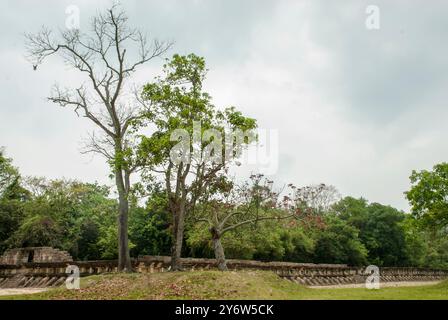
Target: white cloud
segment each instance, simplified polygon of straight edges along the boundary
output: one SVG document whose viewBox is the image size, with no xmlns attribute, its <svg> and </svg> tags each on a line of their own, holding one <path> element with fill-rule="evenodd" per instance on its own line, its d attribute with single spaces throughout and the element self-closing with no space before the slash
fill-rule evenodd
<svg viewBox="0 0 448 320">
<path fill-rule="evenodd" d="M 407 208 L 403 193 L 409 186 L 408 177 L 412 169 L 425 169 L 448 158 L 445 142 L 448 130 L 445 123 L 448 79 L 446 7 L 445 3 L 437 3 L 438 8 L 430 10 L 420 1 L 393 2 L 377 1 L 381 11 L 382 23 L 379 31 L 367 31 L 364 26 L 366 1 L 350 1 L 343 4 L 324 1 L 244 1 L 225 1 L 183 1 L 125 2 L 132 24 L 153 32 L 160 39 L 176 39 L 174 52 L 187 53 L 194 52 L 205 56 L 211 70 L 206 86 L 218 106 L 235 105 L 249 115 L 258 119 L 260 127 L 278 130 L 280 137 L 279 171 L 275 178 L 281 183 L 293 182 L 298 185 L 322 182 L 333 184 L 345 195 L 363 196 L 370 200 Z M 92 161 L 78 152 L 81 139 L 93 126 L 86 120 L 77 119 L 73 112 L 59 108 L 44 100 L 55 81 L 76 85 L 80 79 L 54 60 L 36 72 L 23 60 L 22 32 L 34 30 L 42 24 L 64 25 L 64 7 L 72 3 L 80 5 L 82 27 L 86 26 L 87 17 L 108 2 L 75 1 L 47 6 L 18 1 L 9 10 L 1 12 L 0 75 L 0 142 L 25 174 L 74 177 L 82 180 L 108 182 L 106 165 L 98 157 Z M 162 61 L 158 60 L 136 74 L 136 82 L 140 84 L 153 79 Z"/>
</svg>

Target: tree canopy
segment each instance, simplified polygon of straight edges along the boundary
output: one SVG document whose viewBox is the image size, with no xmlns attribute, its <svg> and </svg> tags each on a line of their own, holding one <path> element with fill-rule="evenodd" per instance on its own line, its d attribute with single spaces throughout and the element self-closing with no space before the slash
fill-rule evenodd
<svg viewBox="0 0 448 320">
<path fill-rule="evenodd" d="M 413 171 L 410 177 L 411 184 L 411 189 L 405 193 L 408 200 L 411 206 L 411 210 L 412 214 L 423 221 L 425 225 L 437 228 L 440 228 L 448 226 L 448 163 L 441 163 L 434 166 L 432 171 L 425 170 L 419 171 Z"/>
<path fill-rule="evenodd" d="M 297 206 L 268 205 L 272 199 L 255 190 L 273 191 L 270 181 L 265 181 L 267 185 L 260 180 L 254 191 L 249 183 L 246 188 L 241 188 L 237 203 L 251 208 L 250 213 L 230 220 L 225 226 L 234 226 L 246 221 L 255 223 L 244 223 L 221 234 L 220 241 L 227 258 L 254 259 L 266 261 L 275 260 L 296 262 L 339 263 L 354 265 L 407 266 L 447 268 L 448 264 L 448 238 L 445 228 L 428 228 L 426 222 L 417 215 L 406 214 L 389 206 L 369 202 L 362 198 L 345 197 L 323 210 L 314 210 L 303 203 L 304 196 L 302 191 L 295 198 L 287 194 L 287 203 L 297 201 Z M 118 254 L 116 219 L 118 202 L 112 197 L 110 188 L 94 183 L 85 183 L 74 180 L 52 180 L 36 177 L 22 178 L 10 159 L 3 154 L 1 175 L 15 178 L 6 181 L 15 181 L 14 187 L 0 199 L 0 250 L 23 246 L 52 246 L 66 250 L 77 260 L 116 259 Z M 132 256 L 145 255 L 169 255 L 174 241 L 173 216 L 169 209 L 167 194 L 162 186 L 154 186 L 148 190 L 147 200 L 143 203 L 133 196 L 130 202 L 129 229 L 130 249 Z M 185 227 L 183 254 L 195 257 L 215 257 L 214 241 L 209 229 L 214 222 L 215 213 L 219 215 L 217 222 L 222 221 L 233 207 L 215 207 L 213 201 L 220 199 L 222 205 L 235 203 L 229 198 L 216 197 L 217 185 L 212 184 L 204 191 L 213 193 L 214 198 L 201 198 L 197 205 L 197 211 L 188 218 Z M 288 214 L 288 210 L 295 210 L 320 219 L 256 219 L 256 207 L 261 218 L 270 211 L 273 216 Z M 304 186 L 292 190 L 311 190 L 315 187 Z M 244 190 L 249 191 L 248 197 L 244 197 Z M 282 197 L 276 196 L 279 201 L 283 201 Z M 202 211 L 208 207 L 214 209 Z"/>
</svg>

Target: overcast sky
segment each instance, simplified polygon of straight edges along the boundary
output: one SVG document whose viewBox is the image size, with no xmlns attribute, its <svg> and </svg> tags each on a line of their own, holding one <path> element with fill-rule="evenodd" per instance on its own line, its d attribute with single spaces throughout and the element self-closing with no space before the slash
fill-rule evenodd
<svg viewBox="0 0 448 320">
<path fill-rule="evenodd" d="M 245 113 L 257 119 L 260 127 L 279 131 L 279 169 L 275 177 L 277 182 L 304 185 L 322 182 L 335 185 L 343 195 L 362 196 L 373 202 L 389 204 L 407 211 L 408 205 L 402 193 L 409 188 L 409 175 L 413 169 L 429 169 L 436 163 L 448 160 L 448 150 L 446 146 L 448 110 L 448 2 L 444 1 L 318 1 L 202 0 L 126 1 L 124 6 L 132 24 L 143 29 L 158 39 L 175 40 L 175 45 L 170 54 L 192 52 L 205 57 L 210 70 L 206 86 L 217 106 L 235 105 Z M 25 59 L 23 33 L 35 31 L 42 25 L 54 28 L 64 28 L 67 5 L 77 5 L 80 10 L 81 31 L 87 30 L 89 19 L 96 11 L 108 6 L 109 1 L 33 1 L 3 0 L 0 21 L 0 143 L 24 175 L 73 178 L 110 184 L 107 167 L 102 159 L 79 154 L 82 140 L 93 127 L 86 119 L 76 117 L 72 110 L 60 108 L 45 100 L 55 82 L 77 86 L 79 78 L 55 58 L 34 71 Z M 380 10 L 380 30 L 370 30 L 365 27 L 367 5 L 376 5 Z M 152 80 L 162 63 L 158 59 L 137 73 L 136 83 Z"/>
</svg>

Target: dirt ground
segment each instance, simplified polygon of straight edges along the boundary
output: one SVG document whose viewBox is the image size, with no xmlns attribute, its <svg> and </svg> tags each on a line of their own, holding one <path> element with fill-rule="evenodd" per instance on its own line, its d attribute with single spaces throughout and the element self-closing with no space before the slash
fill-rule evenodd
<svg viewBox="0 0 448 320">
<path fill-rule="evenodd" d="M 441 281 L 419 281 L 421 282 L 413 281 L 407 282 L 386 282 L 380 283 L 380 288 L 391 287 L 401 287 L 418 286 L 433 285 L 438 283 Z M 43 292 L 49 289 L 44 288 L 11 288 L 9 289 L 0 289 L 0 296 L 26 294 L 31 294 L 36 293 Z M 338 285 L 316 286 L 311 286 L 308 288 L 316 289 L 320 289 L 343 288 L 364 288 L 366 284 L 346 284 L 342 285 Z"/>
<path fill-rule="evenodd" d="M 9 295 L 26 294 L 30 294 L 42 292 L 48 290 L 44 288 L 12 288 L 10 289 L 0 289 L 0 296 Z"/>
</svg>

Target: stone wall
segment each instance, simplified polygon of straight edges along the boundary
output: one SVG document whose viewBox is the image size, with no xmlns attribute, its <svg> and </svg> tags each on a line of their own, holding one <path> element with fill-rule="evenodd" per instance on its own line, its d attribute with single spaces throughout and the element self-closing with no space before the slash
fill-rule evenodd
<svg viewBox="0 0 448 320">
<path fill-rule="evenodd" d="M 56 262 L 69 262 L 74 261 L 68 252 L 50 247 L 29 247 L 25 248 L 10 249 L 4 252 L 4 253 L 0 258 L 0 264 L 7 265 L 16 265 L 26 263 L 33 263 Z"/>
<path fill-rule="evenodd" d="M 265 262 L 245 260 L 227 260 L 229 270 L 268 270 L 274 272 L 281 277 L 302 284 L 311 286 L 343 284 L 363 283 L 368 275 L 365 272 L 365 268 L 358 268 L 345 265 L 277 262 Z M 0 288 L 25 287 L 49 287 L 63 285 L 67 275 L 65 271 L 68 265 L 78 265 L 81 276 L 117 272 L 117 261 L 111 260 L 109 261 L 63 262 L 29 263 L 22 263 L 15 265 L 0 265 Z M 416 268 L 380 268 L 380 278 L 382 282 L 415 281 L 431 281 L 448 279 L 448 270 L 440 270 Z M 165 272 L 170 270 L 170 257 L 156 256 L 144 256 L 132 260 L 133 266 L 137 272 L 147 273 Z M 216 261 L 212 259 L 205 259 L 183 258 L 182 263 L 186 270 L 207 270 L 216 269 Z"/>
<path fill-rule="evenodd" d="M 35 263 L 25 263 L 17 265 L 0 265 L 0 288 L 19 288 L 32 287 L 36 288 L 45 287 L 56 287 L 64 284 L 67 277 L 66 270 L 67 266 L 71 265 L 75 265 L 79 267 L 81 276 L 85 276 L 97 274 L 108 273 L 117 271 L 117 261 L 112 260 L 110 261 L 99 261 L 77 262 L 57 262 Z"/>
<path fill-rule="evenodd" d="M 370 274 L 365 272 L 365 267 L 353 267 L 341 264 L 323 264 L 301 263 L 279 262 L 264 262 L 249 260 L 236 260 L 228 259 L 227 264 L 229 270 L 263 270 L 272 271 L 281 277 L 303 285 L 312 286 L 347 284 L 364 283 L 366 279 Z M 435 281 L 448 279 L 448 270 L 440 270 L 421 268 L 391 268 L 380 268 L 380 282 L 387 282 L 412 281 Z M 170 257 L 150 256 L 141 256 L 137 262 L 137 270 L 140 272 L 157 272 L 169 270 Z M 207 270 L 216 268 L 216 260 L 212 259 L 205 259 L 183 258 L 182 263 L 187 270 Z"/>
</svg>

